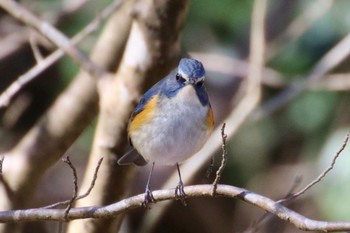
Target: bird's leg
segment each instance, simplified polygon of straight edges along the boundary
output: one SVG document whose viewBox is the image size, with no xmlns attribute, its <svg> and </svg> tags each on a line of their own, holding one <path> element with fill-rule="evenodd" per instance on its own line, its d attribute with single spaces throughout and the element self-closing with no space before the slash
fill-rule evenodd
<svg viewBox="0 0 350 233">
<path fill-rule="evenodd" d="M 177 199 L 178 197 L 184 206 L 186 206 L 187 205 L 185 201 L 186 193 L 185 195 L 184 189 L 184 185 L 182 180 L 180 171 L 178 163 L 176 164 L 179 177 L 179 182 L 175 189 L 175 195 Z"/>
<path fill-rule="evenodd" d="M 146 207 L 150 206 L 149 205 L 149 203 L 154 203 L 155 201 L 154 197 L 153 196 L 152 192 L 150 188 L 150 184 L 153 171 L 154 170 L 155 162 L 153 162 L 151 170 L 149 174 L 145 190 L 144 199 L 143 205 Z"/>
</svg>

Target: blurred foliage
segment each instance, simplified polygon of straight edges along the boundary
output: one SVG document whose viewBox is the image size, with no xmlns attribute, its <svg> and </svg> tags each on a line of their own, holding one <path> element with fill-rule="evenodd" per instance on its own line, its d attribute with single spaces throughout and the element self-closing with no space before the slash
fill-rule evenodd
<svg viewBox="0 0 350 233">
<path fill-rule="evenodd" d="M 303 134 L 308 135 L 313 133 L 317 133 L 329 127 L 335 108 L 338 98 L 337 94 L 333 92 L 310 92 L 293 102 L 287 110 L 288 119 L 295 128 Z"/>
</svg>

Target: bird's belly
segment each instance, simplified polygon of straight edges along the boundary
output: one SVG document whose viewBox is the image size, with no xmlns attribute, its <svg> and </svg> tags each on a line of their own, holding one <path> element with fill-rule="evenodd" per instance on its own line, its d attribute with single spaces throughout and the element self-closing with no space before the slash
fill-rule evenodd
<svg viewBox="0 0 350 233">
<path fill-rule="evenodd" d="M 148 161 L 156 162 L 158 164 L 172 165 L 178 163 L 180 163 L 187 159 L 199 150 L 205 143 L 210 133 L 210 130 L 207 126 L 208 106 L 203 106 L 200 104 L 183 104 L 179 105 L 176 100 L 173 102 L 169 102 L 165 105 L 160 105 L 153 119 L 138 130 L 130 134 L 131 139 L 134 146 L 143 157 Z"/>
</svg>

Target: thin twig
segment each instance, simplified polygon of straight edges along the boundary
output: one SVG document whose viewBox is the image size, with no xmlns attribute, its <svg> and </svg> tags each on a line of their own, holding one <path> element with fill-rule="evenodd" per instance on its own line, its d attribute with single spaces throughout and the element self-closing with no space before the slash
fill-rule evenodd
<svg viewBox="0 0 350 233">
<path fill-rule="evenodd" d="M 349 138 L 349 134 L 347 134 L 342 145 L 333 158 L 331 163 L 329 167 L 325 170 L 314 180 L 302 189 L 296 193 L 293 193 L 295 188 L 299 185 L 301 181 L 301 177 L 297 177 L 291 189 L 286 196 L 282 199 L 281 199 L 276 203 L 283 204 L 287 204 L 291 201 L 305 193 L 308 190 L 318 183 L 333 169 L 337 159 L 342 152 L 345 148 L 348 142 Z M 258 219 L 253 225 L 244 231 L 244 233 L 251 233 L 255 232 L 259 229 L 261 229 L 262 225 L 266 224 L 266 222 L 270 220 L 273 216 L 271 213 L 266 213 Z"/>
<path fill-rule="evenodd" d="M 287 198 L 294 194 L 294 193 L 300 185 L 302 181 L 302 176 L 300 175 L 298 175 L 294 180 L 293 184 L 290 189 L 285 196 L 285 198 Z"/>
<path fill-rule="evenodd" d="M 264 103 L 259 109 L 256 109 L 253 115 L 253 120 L 257 120 L 267 116 L 275 112 L 285 106 L 297 97 L 303 94 L 308 90 L 308 86 L 305 80 L 311 83 L 315 83 L 315 81 L 319 81 L 325 77 L 328 72 L 336 67 L 340 64 L 349 56 L 350 52 L 350 33 L 339 42 L 322 57 L 316 64 L 310 72 L 305 78 L 299 78 L 284 89 L 272 98 Z"/>
<path fill-rule="evenodd" d="M 35 59 L 37 63 L 39 63 L 44 59 L 43 56 L 40 51 L 39 47 L 37 43 L 37 41 L 35 41 L 34 36 L 32 33 L 29 37 L 29 43 L 33 53 Z"/>
<path fill-rule="evenodd" d="M 94 187 L 97 179 L 99 169 L 103 161 L 103 157 L 101 157 L 98 162 L 94 172 L 93 178 L 90 185 L 88 189 L 85 193 L 80 195 L 75 198 L 75 200 L 79 200 L 84 198 L 88 196 Z M 46 206 L 40 208 L 42 208 L 49 209 L 57 207 L 63 205 L 69 204 L 70 200 L 67 200 L 59 202 Z"/>
<path fill-rule="evenodd" d="M 349 134 L 347 134 L 341 147 L 336 153 L 329 167 L 325 170 L 314 180 L 302 189 L 296 193 L 286 198 L 287 199 L 280 200 L 280 202 L 289 201 L 298 197 L 303 194 L 308 190 L 318 183 L 333 169 L 337 159 L 338 159 L 339 156 L 345 148 L 348 142 L 349 138 Z"/>
<path fill-rule="evenodd" d="M 91 182 L 89 189 L 83 194 L 78 196 L 76 200 L 84 198 L 88 196 L 92 190 L 95 185 L 95 183 L 97 179 L 98 172 L 103 160 L 103 157 L 101 157 L 98 162 L 97 166 L 96 166 L 92 181 Z"/>
<path fill-rule="evenodd" d="M 285 46 L 298 39 L 318 21 L 322 17 L 330 10 L 335 0 L 318 0 L 316 1 L 311 1 L 307 6 L 302 9 L 300 14 L 289 24 L 283 32 L 272 41 L 268 44 L 267 57 L 269 61 L 273 57 Z"/>
<path fill-rule="evenodd" d="M 18 91 L 25 85 L 33 80 L 41 73 L 52 65 L 65 55 L 64 51 L 60 47 L 54 52 L 52 53 L 44 59 L 39 63 L 30 69 L 24 74 L 18 77 L 18 79 L 9 86 L 0 96 L 0 108 L 8 106 L 11 100 Z M 123 1 L 119 0 L 115 0 L 109 5 L 100 13 L 81 31 L 70 40 L 75 45 L 83 40 L 87 36 L 96 30 L 101 23 L 101 21 L 105 19 L 110 15 L 118 8 L 120 7 Z"/>
<path fill-rule="evenodd" d="M 225 167 L 227 160 L 227 155 L 226 142 L 227 136 L 225 133 L 225 128 L 226 124 L 224 123 L 221 129 L 222 147 L 222 157 L 221 164 L 218 170 L 217 170 L 215 179 L 213 183 L 213 191 L 212 195 L 215 196 L 216 194 L 216 192 L 217 186 L 221 178 L 221 176 Z"/>
<path fill-rule="evenodd" d="M 73 178 L 74 188 L 72 197 L 69 202 L 65 210 L 64 215 L 64 219 L 67 220 L 67 217 L 74 201 L 76 200 L 78 191 L 78 179 L 76 169 L 72 163 L 71 162 L 69 156 L 65 156 L 67 157 L 63 158 L 63 162 L 67 164 L 71 169 L 73 173 Z"/>
<path fill-rule="evenodd" d="M 318 183 L 333 169 L 337 159 L 342 152 L 345 148 L 348 142 L 349 138 L 349 134 L 347 134 L 342 145 L 333 158 L 331 163 L 329 167 L 325 170 L 314 180 L 302 189 L 296 193 L 293 193 L 295 188 L 299 185 L 301 181 L 301 177 L 297 178 L 294 183 L 291 190 L 288 193 L 284 198 L 278 201 L 277 202 L 277 203 L 282 204 L 286 204 L 305 193 L 308 190 Z M 260 219 L 255 222 L 252 226 L 244 231 L 244 233 L 250 233 L 254 232 L 259 229 L 261 229 L 262 225 L 269 221 L 272 217 L 271 213 L 265 213 Z"/>
<path fill-rule="evenodd" d="M 2 182 L 3 178 L 3 164 L 5 157 L 6 156 L 2 156 L 0 159 L 0 182 Z"/>
</svg>

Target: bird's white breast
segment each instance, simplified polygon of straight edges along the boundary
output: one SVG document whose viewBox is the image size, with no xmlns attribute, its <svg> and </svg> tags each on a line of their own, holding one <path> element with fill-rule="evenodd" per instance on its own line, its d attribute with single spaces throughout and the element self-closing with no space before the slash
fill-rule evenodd
<svg viewBox="0 0 350 233">
<path fill-rule="evenodd" d="M 163 96 L 159 100 L 154 118 L 148 123 L 135 132 L 133 132 L 130 136 L 134 146 L 143 157 L 148 161 L 156 162 L 158 164 L 164 164 L 171 165 L 182 162 L 198 151 L 205 143 L 211 131 L 207 127 L 208 106 L 203 106 L 200 102 L 193 87 L 189 85 L 181 89 L 174 97 L 170 98 Z"/>
</svg>

